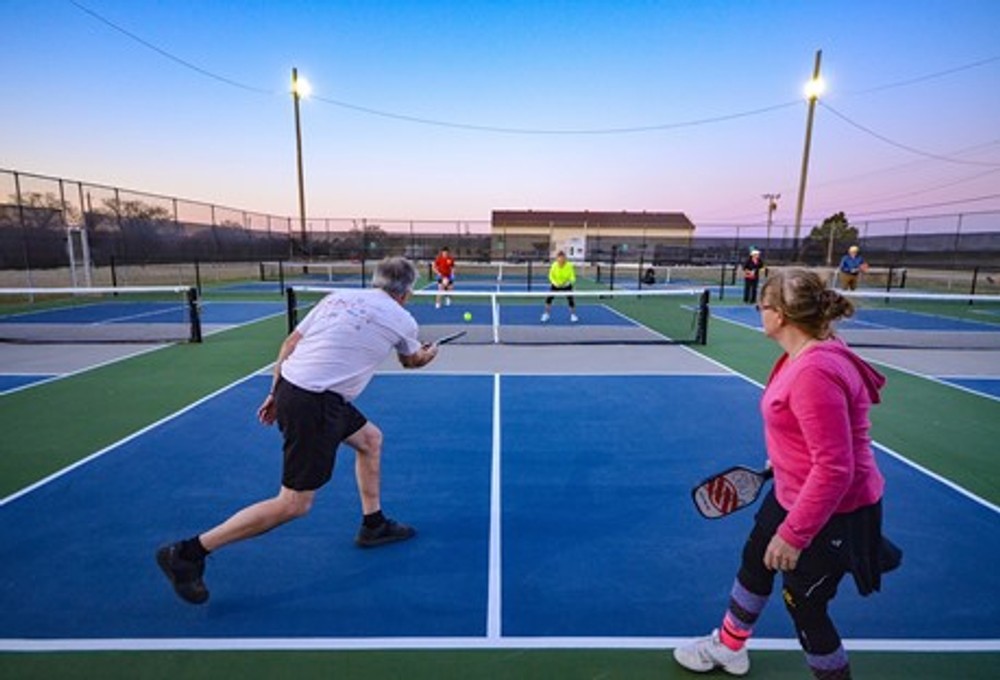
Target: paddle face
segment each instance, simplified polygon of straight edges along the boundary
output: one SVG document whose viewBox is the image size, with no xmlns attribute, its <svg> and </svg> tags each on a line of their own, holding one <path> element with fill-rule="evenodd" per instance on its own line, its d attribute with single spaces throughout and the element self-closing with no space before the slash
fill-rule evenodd
<svg viewBox="0 0 1000 680">
<path fill-rule="evenodd" d="M 735 466 L 702 481 L 692 491 L 692 498 L 696 508 L 701 515 L 710 519 L 720 518 L 750 505 L 757 499 L 765 482 L 773 476 L 773 471 L 769 469 L 758 471 L 742 466 Z"/>
<path fill-rule="evenodd" d="M 444 336 L 436 340 L 433 344 L 436 345 L 440 345 L 447 344 L 456 340 L 466 335 L 468 331 L 459 331 Z"/>
</svg>

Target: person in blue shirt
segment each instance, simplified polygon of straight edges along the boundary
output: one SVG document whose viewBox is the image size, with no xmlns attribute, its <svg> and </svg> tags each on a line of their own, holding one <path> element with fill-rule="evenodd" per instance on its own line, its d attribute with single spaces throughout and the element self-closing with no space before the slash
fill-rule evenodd
<svg viewBox="0 0 1000 680">
<path fill-rule="evenodd" d="M 859 247 L 856 245 L 852 245 L 841 259 L 839 267 L 840 288 L 846 290 L 856 290 L 857 284 L 860 273 L 867 271 L 868 266 L 864 259 L 859 253 Z"/>
</svg>

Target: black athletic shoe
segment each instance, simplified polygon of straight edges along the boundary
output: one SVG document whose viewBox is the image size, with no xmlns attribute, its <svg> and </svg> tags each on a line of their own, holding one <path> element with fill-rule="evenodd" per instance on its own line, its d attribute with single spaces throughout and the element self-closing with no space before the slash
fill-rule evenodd
<svg viewBox="0 0 1000 680">
<path fill-rule="evenodd" d="M 202 604 L 208 600 L 209 593 L 202 579 L 205 567 L 205 559 L 195 560 L 188 560 L 181 557 L 179 553 L 180 543 L 175 543 L 159 549 L 156 554 L 156 559 L 158 564 L 172 584 L 177 594 L 184 600 L 193 604 Z"/>
<path fill-rule="evenodd" d="M 375 547 L 412 538 L 416 533 L 414 528 L 397 522 L 391 519 L 387 519 L 379 527 L 370 528 L 363 525 L 356 536 L 355 543 L 362 548 Z"/>
</svg>

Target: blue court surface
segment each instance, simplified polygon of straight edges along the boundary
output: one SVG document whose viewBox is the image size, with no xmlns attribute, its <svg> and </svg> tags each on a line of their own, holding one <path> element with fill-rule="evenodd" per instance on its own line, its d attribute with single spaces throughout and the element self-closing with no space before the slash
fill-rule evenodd
<svg viewBox="0 0 1000 680">
<path fill-rule="evenodd" d="M 836 328 L 843 330 L 881 330 L 918 331 L 936 331 L 953 333 L 974 332 L 1000 332 L 1000 324 L 990 323 L 988 315 L 983 322 L 941 315 L 893 309 L 875 309 L 857 308 L 853 317 L 839 321 Z M 760 313 L 751 305 L 744 306 L 713 306 L 711 315 L 761 330 Z"/>
<path fill-rule="evenodd" d="M 100 324 L 141 323 L 158 324 L 187 322 L 188 307 L 181 303 L 167 302 L 109 301 L 73 306 L 48 308 L 34 311 L 0 316 L 0 323 L 85 324 Z M 203 301 L 200 305 L 202 322 L 206 324 L 236 324 L 249 322 L 284 312 L 284 304 L 280 302 L 253 302 Z"/>
<path fill-rule="evenodd" d="M 336 276 L 332 279 L 317 275 L 318 276 L 288 278 L 283 282 L 277 280 L 244 282 L 214 286 L 210 289 L 210 293 L 271 293 L 282 295 L 288 286 L 302 286 L 328 288 L 361 288 L 363 282 L 360 275 L 342 276 Z M 367 281 L 365 285 L 370 285 L 370 272 Z"/>
<path fill-rule="evenodd" d="M 943 377 L 942 380 L 965 388 L 974 391 L 1000 399 L 1000 377 L 995 378 L 950 377 Z"/>
<path fill-rule="evenodd" d="M 168 648 L 224 647 L 241 643 L 291 647 L 412 644 L 495 646 L 565 641 L 612 647 L 702 634 L 719 623 L 753 511 L 714 521 L 699 519 L 689 497 L 692 484 L 727 465 L 762 463 L 758 387 L 736 376 L 512 376 L 408 374 L 378 375 L 357 404 L 384 431 L 383 500 L 387 513 L 418 528 L 415 540 L 374 550 L 357 549 L 352 543 L 360 518 L 351 450 L 342 448 L 333 481 L 321 491 L 310 516 L 212 555 L 205 575 L 212 597 L 205 607 L 188 606 L 176 597 L 153 561 L 157 546 L 202 531 L 249 503 L 276 493 L 281 464 L 279 433 L 256 423 L 255 413 L 271 378 L 257 375 L 239 382 L 35 489 L 0 501 L 0 648 L 15 649 L 38 639 L 71 647 L 74 641 L 123 648 L 157 645 Z M 995 507 L 958 492 L 882 452 L 877 458 L 887 479 L 886 531 L 905 551 L 903 568 L 885 578 L 882 593 L 862 600 L 847 579 L 833 607 L 837 621 L 850 639 L 886 640 L 916 649 L 970 639 L 997 648 L 1000 631 L 1000 573 L 991 567 L 1000 556 L 1000 525 Z M 757 633 L 797 649 L 790 621 L 777 597 L 763 614 Z"/>
<path fill-rule="evenodd" d="M 53 377 L 50 375 L 27 374 L 0 374 L 0 394 L 15 390 Z"/>
<path fill-rule="evenodd" d="M 474 303 L 454 299 L 452 305 L 438 308 L 431 304 L 411 304 L 406 307 L 420 325 L 493 325 L 492 304 L 477 299 Z M 636 322 L 628 318 L 606 305 L 589 303 L 578 304 L 577 312 L 580 317 L 580 324 L 592 326 L 635 326 Z M 502 326 L 540 326 L 540 317 L 544 308 L 544 299 L 539 299 L 537 304 L 518 304 L 500 305 L 498 321 Z M 570 325 L 569 312 L 565 302 L 555 301 L 552 307 L 552 316 L 549 325 Z M 464 315 L 467 311 L 473 315 L 469 322 L 464 321 Z"/>
</svg>

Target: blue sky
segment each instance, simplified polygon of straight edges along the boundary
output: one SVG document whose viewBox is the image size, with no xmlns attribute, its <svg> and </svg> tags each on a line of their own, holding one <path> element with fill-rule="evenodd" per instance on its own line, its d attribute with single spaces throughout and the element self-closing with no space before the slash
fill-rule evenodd
<svg viewBox="0 0 1000 680">
<path fill-rule="evenodd" d="M 493 209 L 527 209 L 684 211 L 698 223 L 762 223 L 767 215 L 762 193 L 781 192 L 776 222 L 793 221 L 808 106 L 801 94 L 819 48 L 827 90 L 816 112 L 805 212 L 807 224 L 842 209 L 853 219 L 1000 209 L 1000 2 L 967 0 L 756 2 L 522 1 L 488 2 L 77 0 L 0 0 L 4 29 L 0 50 L 0 168 L 92 181 L 283 215 L 297 215 L 293 106 L 288 91 L 292 66 L 311 82 L 316 97 L 302 103 L 307 208 L 311 217 L 488 220 Z M 429 124 L 366 113 L 350 106 L 447 124 Z M 662 130 L 611 133 L 607 130 L 656 126 Z"/>
</svg>

